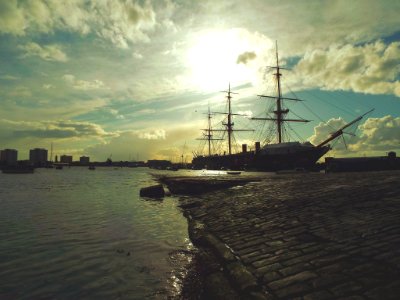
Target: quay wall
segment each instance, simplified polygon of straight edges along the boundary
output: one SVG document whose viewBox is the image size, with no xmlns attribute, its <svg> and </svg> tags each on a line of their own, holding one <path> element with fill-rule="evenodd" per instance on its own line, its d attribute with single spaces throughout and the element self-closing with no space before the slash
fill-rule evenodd
<svg viewBox="0 0 400 300">
<path fill-rule="evenodd" d="M 396 299 L 400 292 L 400 198 L 399 171 L 385 172 L 323 174 L 319 173 L 275 175 L 258 181 L 181 199 L 181 206 L 189 222 L 189 231 L 192 242 L 201 249 L 203 254 L 205 279 L 203 290 L 204 299 L 334 299 Z"/>
</svg>

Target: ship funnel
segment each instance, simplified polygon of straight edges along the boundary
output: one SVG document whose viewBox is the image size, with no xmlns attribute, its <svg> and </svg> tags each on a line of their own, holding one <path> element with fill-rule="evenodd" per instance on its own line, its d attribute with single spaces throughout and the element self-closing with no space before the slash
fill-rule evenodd
<svg viewBox="0 0 400 300">
<path fill-rule="evenodd" d="M 260 150 L 260 142 L 255 142 L 255 151 L 257 154 Z"/>
<path fill-rule="evenodd" d="M 242 144 L 242 152 L 245 153 L 247 152 L 247 144 Z"/>
</svg>

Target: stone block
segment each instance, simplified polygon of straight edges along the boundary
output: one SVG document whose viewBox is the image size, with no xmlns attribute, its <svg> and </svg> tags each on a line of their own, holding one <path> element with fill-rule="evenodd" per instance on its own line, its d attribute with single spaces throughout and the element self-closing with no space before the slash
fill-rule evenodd
<svg viewBox="0 0 400 300">
<path fill-rule="evenodd" d="M 292 285 L 296 283 L 302 283 L 309 280 L 314 278 L 318 276 L 314 273 L 310 271 L 305 271 L 291 276 L 285 277 L 279 280 L 269 283 L 268 286 L 274 290 L 281 289 L 290 285 Z"/>
<path fill-rule="evenodd" d="M 160 184 L 156 185 L 150 186 L 149 187 L 145 187 L 140 189 L 140 196 L 142 197 L 157 198 L 161 198 L 165 196 L 165 192 L 163 186 Z"/>
</svg>

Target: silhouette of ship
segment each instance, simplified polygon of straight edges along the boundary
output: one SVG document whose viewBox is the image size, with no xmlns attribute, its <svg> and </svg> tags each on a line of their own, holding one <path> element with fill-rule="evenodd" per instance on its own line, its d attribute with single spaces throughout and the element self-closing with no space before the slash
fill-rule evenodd
<svg viewBox="0 0 400 300">
<path fill-rule="evenodd" d="M 276 105 L 272 117 L 260 118 L 250 118 L 253 120 L 260 120 L 271 121 L 276 128 L 276 139 L 277 143 L 272 144 L 268 143 L 261 147 L 260 142 L 255 142 L 255 146 L 253 151 L 247 151 L 247 144 L 242 144 L 242 152 L 236 153 L 232 153 L 232 140 L 234 131 L 248 131 L 245 129 L 234 129 L 234 124 L 232 120 L 234 115 L 241 115 L 232 113 L 231 102 L 232 94 L 235 94 L 230 88 L 226 91 L 227 95 L 227 112 L 212 112 L 208 111 L 208 128 L 204 129 L 204 137 L 199 140 L 208 140 L 208 155 L 200 155 L 195 152 L 192 162 L 193 169 L 209 169 L 218 170 L 222 169 L 235 170 L 249 169 L 263 171 L 296 170 L 310 170 L 315 168 L 317 161 L 331 149 L 329 142 L 339 137 L 343 134 L 345 129 L 359 121 L 367 114 L 371 112 L 373 109 L 351 121 L 333 133 L 318 145 L 314 145 L 308 141 L 303 143 L 297 141 L 291 142 L 285 142 L 283 139 L 284 124 L 290 122 L 310 122 L 301 118 L 295 119 L 286 117 L 290 110 L 282 106 L 284 100 L 293 101 L 304 101 L 296 98 L 283 97 L 281 90 L 281 68 L 279 65 L 278 50 L 276 45 L 276 66 L 270 68 L 277 70 L 273 77 L 275 77 L 277 90 L 275 96 L 257 95 L 263 98 L 276 101 Z M 228 153 L 223 155 L 211 154 L 211 143 L 215 140 L 222 140 L 219 138 L 215 138 L 213 133 L 217 131 L 223 131 L 227 133 L 228 141 Z M 227 122 L 223 123 L 225 129 L 213 129 L 211 126 L 211 114 L 225 114 L 227 117 Z"/>
</svg>

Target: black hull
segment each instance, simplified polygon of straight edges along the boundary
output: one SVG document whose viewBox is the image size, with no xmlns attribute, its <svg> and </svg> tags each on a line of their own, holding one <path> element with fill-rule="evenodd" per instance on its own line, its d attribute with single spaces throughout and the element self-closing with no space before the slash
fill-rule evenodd
<svg viewBox="0 0 400 300">
<path fill-rule="evenodd" d="M 323 155 L 329 151 L 329 147 L 321 147 L 319 148 L 315 147 L 300 152 L 279 154 L 266 154 L 250 152 L 229 155 L 215 156 L 199 156 L 194 158 L 192 162 L 195 169 L 204 169 L 219 170 L 223 169 L 240 170 L 274 171 L 295 169 L 298 168 L 302 168 L 310 170 L 315 168 L 317 162 Z"/>
</svg>

